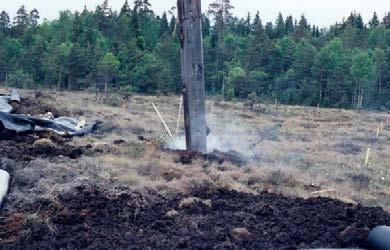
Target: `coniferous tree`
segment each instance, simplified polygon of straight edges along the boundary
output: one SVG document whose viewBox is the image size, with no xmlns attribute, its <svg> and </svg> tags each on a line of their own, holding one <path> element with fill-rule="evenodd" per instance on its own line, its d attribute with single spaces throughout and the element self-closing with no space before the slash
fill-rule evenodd
<svg viewBox="0 0 390 250">
<path fill-rule="evenodd" d="M 296 27 L 294 36 L 297 42 L 299 42 L 302 38 L 306 38 L 309 36 L 310 28 L 310 27 L 305 16 L 303 14 L 300 19 L 297 27 Z"/>
<path fill-rule="evenodd" d="M 10 27 L 10 18 L 8 13 L 4 11 L 3 10 L 0 14 L 0 28 L 1 32 L 5 35 L 7 34 Z"/>
<path fill-rule="evenodd" d="M 274 25 L 271 21 L 263 25 L 259 14 L 253 17 L 239 18 L 232 16 L 230 0 L 215 0 L 210 9 L 209 16 L 204 14 L 202 20 L 207 91 L 211 94 L 223 93 L 226 98 L 246 98 L 252 92 L 266 101 L 276 97 L 284 104 L 314 105 L 320 104 L 324 107 L 353 108 L 390 108 L 390 13 L 386 14 L 381 24 L 375 12 L 369 23 L 364 23 L 359 13 L 353 12 L 344 20 L 322 30 L 316 25 L 311 26 L 304 16 L 297 20 L 290 16 L 285 19 L 279 14 Z M 126 0 L 119 13 L 112 11 L 107 0 L 92 11 L 85 9 L 81 12 L 62 11 L 58 20 L 39 22 L 39 14 L 37 10 L 29 11 L 21 6 L 11 25 L 7 12 L 0 12 L 0 84 L 4 83 L 14 87 L 56 87 L 75 90 L 93 88 L 97 82 L 104 89 L 116 91 L 135 91 L 151 94 L 166 94 L 180 91 L 180 44 L 177 34 L 175 12 L 171 9 L 169 23 L 167 14 L 158 17 L 151 9 L 149 1 L 136 0 L 131 8 Z"/>
<path fill-rule="evenodd" d="M 216 23 L 217 28 L 218 32 L 222 32 L 229 23 L 232 17 L 232 13 L 231 12 L 233 8 L 233 7 L 230 2 L 230 0 L 216 0 L 210 4 L 209 7 L 208 14 L 212 16 L 213 16 L 214 20 Z"/>
<path fill-rule="evenodd" d="M 259 15 L 256 15 L 253 25 L 254 29 L 253 31 L 254 35 L 249 43 L 249 47 L 247 53 L 247 60 L 246 65 L 248 71 L 260 70 L 264 70 L 266 65 L 268 64 L 269 40 L 266 34 Z"/>
<path fill-rule="evenodd" d="M 20 36 L 26 31 L 29 25 L 29 16 L 26 9 L 24 5 L 18 9 L 17 14 L 14 19 L 14 23 L 13 21 L 15 35 Z"/>
<path fill-rule="evenodd" d="M 243 35 L 247 36 L 248 35 L 251 33 L 251 16 L 250 12 L 249 12 L 245 21 L 245 29 L 243 33 Z"/>
<path fill-rule="evenodd" d="M 267 22 L 265 26 L 265 32 L 269 38 L 274 39 L 275 37 L 273 23 L 271 22 Z"/>
<path fill-rule="evenodd" d="M 149 0 L 134 0 L 134 11 L 138 12 L 136 13 L 141 13 L 141 14 L 149 11 L 151 6 L 151 3 L 150 5 Z"/>
<path fill-rule="evenodd" d="M 285 30 L 285 34 L 289 35 L 293 33 L 294 31 L 294 25 L 293 18 L 291 15 L 286 18 Z"/>
<path fill-rule="evenodd" d="M 29 23 L 31 26 L 32 27 L 36 27 L 38 25 L 39 17 L 40 19 L 39 12 L 37 9 L 34 9 L 30 12 L 29 17 Z"/>
<path fill-rule="evenodd" d="M 363 19 L 360 13 L 352 12 L 348 18 L 347 19 L 345 23 L 345 25 L 349 25 L 358 29 L 363 29 L 364 27 Z"/>
<path fill-rule="evenodd" d="M 252 28 L 252 32 L 256 34 L 256 32 L 258 32 L 262 30 L 263 29 L 262 22 L 260 18 L 260 13 L 258 10 L 253 21 Z"/>
<path fill-rule="evenodd" d="M 129 5 L 128 0 L 126 0 L 122 7 L 121 8 L 120 12 L 120 16 L 126 15 L 130 15 L 131 13 L 131 9 Z"/>
<path fill-rule="evenodd" d="M 370 29 L 371 28 L 378 26 L 379 24 L 380 23 L 376 12 L 375 11 L 372 18 L 369 22 Z"/>
<path fill-rule="evenodd" d="M 164 12 L 160 21 L 160 24 L 159 37 L 161 37 L 168 34 L 169 30 L 169 25 L 167 17 L 167 14 L 168 13 Z"/>
<path fill-rule="evenodd" d="M 203 15 L 202 20 L 202 31 L 203 37 L 207 37 L 210 36 L 211 32 L 211 25 L 210 20 L 207 15 Z M 172 19 L 170 23 L 170 28 L 172 34 L 173 30 L 173 27 L 176 27 L 176 23 L 177 21 L 175 17 L 173 16 L 172 15 Z"/>
<path fill-rule="evenodd" d="M 387 12 L 383 19 L 383 23 L 386 28 L 390 28 L 390 11 L 388 12 Z"/>
<path fill-rule="evenodd" d="M 277 21 L 276 19 L 275 36 L 277 38 L 282 38 L 285 34 L 285 24 L 283 16 L 280 12 L 278 15 Z"/>
</svg>

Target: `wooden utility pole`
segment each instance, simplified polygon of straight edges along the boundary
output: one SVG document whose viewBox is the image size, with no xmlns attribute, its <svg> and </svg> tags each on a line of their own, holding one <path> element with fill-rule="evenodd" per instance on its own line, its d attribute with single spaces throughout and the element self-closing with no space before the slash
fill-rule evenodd
<svg viewBox="0 0 390 250">
<path fill-rule="evenodd" d="M 191 150 L 200 152 L 207 153 L 206 115 L 205 94 L 205 88 L 204 67 L 203 54 L 201 12 L 201 0 L 178 0 L 179 35 L 181 44 L 181 68 L 184 102 L 184 109 L 185 127 L 187 150 Z"/>
</svg>

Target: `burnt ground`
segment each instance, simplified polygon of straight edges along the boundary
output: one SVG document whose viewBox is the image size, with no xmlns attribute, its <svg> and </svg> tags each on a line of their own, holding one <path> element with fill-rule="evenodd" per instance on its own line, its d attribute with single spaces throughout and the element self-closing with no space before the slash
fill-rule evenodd
<svg viewBox="0 0 390 250">
<path fill-rule="evenodd" d="M 33 98 L 21 98 L 21 103 L 12 103 L 10 104 L 14 107 L 13 113 L 20 114 L 33 115 L 37 116 L 38 115 L 43 115 L 49 113 L 47 112 L 51 112 L 55 118 L 57 118 L 61 116 L 69 116 L 70 112 L 62 110 L 59 110 L 51 105 L 45 104 L 42 100 L 42 96 L 36 96 Z M 46 99 L 49 96 L 45 96 Z"/>
<path fill-rule="evenodd" d="M 70 139 L 64 139 L 49 132 L 30 135 L 16 135 L 0 140 L 0 166 L 11 173 L 11 188 L 9 196 L 4 207 L 0 212 L 0 249 L 74 249 L 85 248 L 146 249 L 150 248 L 157 249 L 198 248 L 205 249 L 291 249 L 315 247 L 362 247 L 370 229 L 378 225 L 390 224 L 390 215 L 381 208 L 368 208 L 326 198 L 313 198 L 307 199 L 286 197 L 281 195 L 264 192 L 257 195 L 216 188 L 209 186 L 184 194 L 150 191 L 137 191 L 121 187 L 111 187 L 112 183 L 102 183 L 98 186 L 87 184 L 79 184 L 76 178 L 85 173 L 77 167 L 77 159 L 85 154 L 104 153 L 104 150 L 83 146 L 72 145 Z M 193 160 L 201 158 L 208 161 L 220 163 L 227 161 L 239 166 L 244 165 L 246 160 L 235 152 L 222 153 L 217 151 L 207 155 L 199 155 L 189 152 L 177 151 L 177 161 L 183 164 L 191 164 Z M 62 111 L 54 110 L 34 100 L 25 99 L 17 110 L 22 113 L 41 114 L 52 112 L 54 116 L 67 115 Z M 74 183 L 64 191 L 52 194 L 50 188 L 55 184 L 67 185 Z M 50 194 L 49 198 L 44 199 L 39 194 Z M 113 143 L 119 145 L 127 143 L 119 140 Z M 99 183 L 95 179 L 88 182 Z"/>
<path fill-rule="evenodd" d="M 367 208 L 357 205 L 347 204 L 327 198 L 311 198 L 306 200 L 301 198 L 290 198 L 266 192 L 256 195 L 220 189 L 216 189 L 195 191 L 191 194 L 166 196 L 153 192 L 141 193 L 124 189 L 117 189 L 109 192 L 95 186 L 85 185 L 66 193 L 61 194 L 54 200 L 41 200 L 10 215 L 0 223 L 1 239 L 0 243 L 4 248 L 27 249 L 42 249 L 119 248 L 148 249 L 153 248 L 174 249 L 178 248 L 225 249 L 294 249 L 308 247 L 342 247 L 363 246 L 369 230 L 379 224 L 390 224 L 390 215 L 379 208 Z M 24 216 L 32 211 L 37 212 L 28 218 Z"/>
<path fill-rule="evenodd" d="M 50 134 L 42 134 L 41 136 L 31 135 L 16 135 L 11 138 L 7 138 L 2 140 L 0 138 L 0 155 L 16 161 L 30 161 L 38 157 L 47 158 L 53 157 L 64 156 L 75 159 L 87 152 L 91 148 L 88 146 L 75 146 L 68 144 L 65 140 L 55 141 L 51 140 L 56 136 L 50 136 Z M 49 141 L 44 141 L 40 139 L 51 139 Z M 39 140 L 40 140 L 44 143 L 39 143 Z"/>
</svg>

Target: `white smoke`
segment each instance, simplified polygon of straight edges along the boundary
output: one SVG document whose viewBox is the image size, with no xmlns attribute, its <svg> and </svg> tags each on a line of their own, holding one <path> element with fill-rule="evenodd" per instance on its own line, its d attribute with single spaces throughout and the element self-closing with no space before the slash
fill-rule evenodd
<svg viewBox="0 0 390 250">
<path fill-rule="evenodd" d="M 250 126 L 243 122 L 243 120 L 238 117 L 233 116 L 224 114 L 224 116 L 222 117 L 213 116 L 208 118 L 208 125 L 212 132 L 208 135 L 207 139 L 208 153 L 212 152 L 216 150 L 223 152 L 236 151 L 243 155 L 248 157 L 252 157 L 254 153 L 251 147 L 255 140 L 255 128 Z M 180 136 L 170 140 L 166 144 L 166 148 L 174 150 L 186 150 L 185 135 Z"/>
<path fill-rule="evenodd" d="M 224 141 L 212 133 L 211 132 L 207 138 L 207 142 L 208 152 L 210 153 L 214 151 L 215 150 L 220 150 L 218 151 L 226 152 L 234 149 L 228 147 L 227 145 L 230 145 L 227 143 L 221 143 Z M 186 150 L 186 143 L 185 136 L 180 136 L 175 138 L 168 141 L 166 145 L 167 150 L 168 149 L 175 150 Z"/>
</svg>

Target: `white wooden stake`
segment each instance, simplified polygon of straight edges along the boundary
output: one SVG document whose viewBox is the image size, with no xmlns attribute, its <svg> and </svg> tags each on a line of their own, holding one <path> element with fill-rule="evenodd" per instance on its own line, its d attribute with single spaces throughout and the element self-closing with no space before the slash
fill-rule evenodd
<svg viewBox="0 0 390 250">
<path fill-rule="evenodd" d="M 152 103 L 153 107 L 158 115 L 166 130 L 169 135 L 172 139 L 174 138 L 172 133 L 168 126 L 161 115 L 156 106 L 154 103 Z"/>
<path fill-rule="evenodd" d="M 178 136 L 179 128 L 180 120 L 182 111 L 183 101 L 183 95 L 180 100 L 180 106 L 177 120 L 177 124 L 176 128 L 175 135 Z"/>
</svg>

